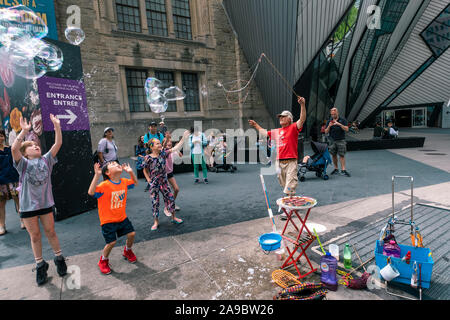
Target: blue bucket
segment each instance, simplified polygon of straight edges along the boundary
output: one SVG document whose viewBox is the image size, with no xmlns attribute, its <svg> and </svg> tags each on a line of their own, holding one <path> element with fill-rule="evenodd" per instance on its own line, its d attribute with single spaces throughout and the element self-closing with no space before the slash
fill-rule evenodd
<svg viewBox="0 0 450 320">
<path fill-rule="evenodd" d="M 265 251 L 273 251 L 279 249 L 281 246 L 281 242 L 282 238 L 280 234 L 276 233 L 266 233 L 268 234 L 264 234 L 259 237 L 259 242 L 261 246 L 261 248 Z"/>
</svg>

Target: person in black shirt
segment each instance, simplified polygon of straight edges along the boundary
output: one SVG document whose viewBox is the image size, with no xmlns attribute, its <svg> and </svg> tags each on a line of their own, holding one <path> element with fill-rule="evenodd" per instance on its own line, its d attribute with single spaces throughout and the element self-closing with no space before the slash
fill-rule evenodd
<svg viewBox="0 0 450 320">
<path fill-rule="evenodd" d="M 381 123 L 379 122 L 377 122 L 375 127 L 374 130 L 373 135 L 373 139 L 381 139 L 383 135 L 383 128 L 381 127 Z"/>
<path fill-rule="evenodd" d="M 330 111 L 331 116 L 326 126 L 325 133 L 329 134 L 329 138 L 331 141 L 329 148 L 329 151 L 332 156 L 333 162 L 335 168 L 331 174 L 333 175 L 339 173 L 338 166 L 338 160 L 337 155 L 339 155 L 339 160 L 341 164 L 341 174 L 350 177 L 350 174 L 346 171 L 345 162 L 346 144 L 345 137 L 345 133 L 349 131 L 348 123 L 346 119 L 339 116 L 338 110 L 336 108 L 332 108 Z"/>
</svg>

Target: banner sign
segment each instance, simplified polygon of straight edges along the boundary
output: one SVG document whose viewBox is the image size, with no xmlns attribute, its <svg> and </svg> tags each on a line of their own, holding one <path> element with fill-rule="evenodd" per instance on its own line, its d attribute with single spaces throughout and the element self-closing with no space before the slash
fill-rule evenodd
<svg viewBox="0 0 450 320">
<path fill-rule="evenodd" d="M 35 12 L 46 24 L 48 28 L 48 35 L 47 37 L 58 41 L 58 35 L 56 22 L 54 2 L 53 0 L 0 0 L 0 8 L 6 8 L 15 6 L 22 5 L 26 6 Z M 39 28 L 39 24 L 35 27 Z"/>
</svg>

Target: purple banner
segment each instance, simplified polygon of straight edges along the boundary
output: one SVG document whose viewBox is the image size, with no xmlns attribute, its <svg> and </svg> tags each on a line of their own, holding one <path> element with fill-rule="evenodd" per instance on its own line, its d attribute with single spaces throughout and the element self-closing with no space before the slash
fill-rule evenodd
<svg viewBox="0 0 450 320">
<path fill-rule="evenodd" d="M 50 114 L 55 115 L 60 121 L 62 130 L 67 131 L 90 130 L 89 119 L 85 89 L 83 81 L 49 77 L 45 76 L 37 80 L 44 131 L 54 131 L 53 124 L 50 119 Z"/>
</svg>

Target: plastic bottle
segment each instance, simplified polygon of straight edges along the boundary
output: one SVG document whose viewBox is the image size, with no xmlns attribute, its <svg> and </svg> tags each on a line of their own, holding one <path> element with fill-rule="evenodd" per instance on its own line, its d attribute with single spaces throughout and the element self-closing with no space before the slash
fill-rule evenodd
<svg viewBox="0 0 450 320">
<path fill-rule="evenodd" d="M 324 286 L 328 289 L 332 291 L 337 291 L 338 285 L 338 283 L 336 277 L 337 259 L 332 256 L 330 252 L 327 252 L 326 255 L 322 256 L 320 263 L 321 273 L 321 281 Z"/>
<path fill-rule="evenodd" d="M 352 267 L 352 263 L 351 250 L 348 243 L 346 243 L 345 246 L 343 253 L 344 264 L 344 268 L 347 269 L 351 269 Z"/>
</svg>

